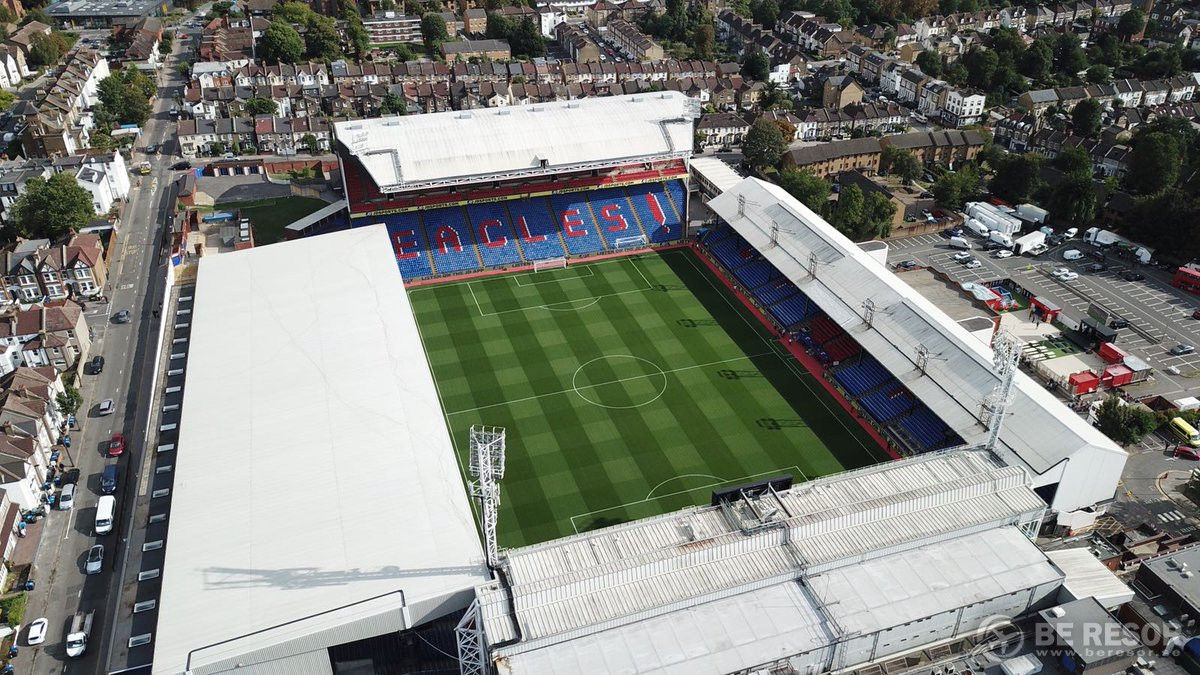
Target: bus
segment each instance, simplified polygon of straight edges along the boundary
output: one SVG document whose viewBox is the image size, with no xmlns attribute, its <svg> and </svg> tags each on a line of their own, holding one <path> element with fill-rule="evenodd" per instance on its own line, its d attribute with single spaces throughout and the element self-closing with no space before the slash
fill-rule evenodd
<svg viewBox="0 0 1200 675">
<path fill-rule="evenodd" d="M 1177 268 L 1172 283 L 1176 287 L 1194 294 L 1200 294 L 1200 268 L 1189 265 Z"/>
</svg>

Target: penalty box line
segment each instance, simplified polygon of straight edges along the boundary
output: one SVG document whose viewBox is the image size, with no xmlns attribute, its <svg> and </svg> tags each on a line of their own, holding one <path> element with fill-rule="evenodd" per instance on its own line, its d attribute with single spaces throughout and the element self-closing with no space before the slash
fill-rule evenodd
<svg viewBox="0 0 1200 675">
<path fill-rule="evenodd" d="M 587 272 L 587 274 L 578 273 L 571 276 L 561 276 L 557 274 L 550 274 L 550 272 L 557 272 L 561 270 L 576 271 L 579 267 L 570 267 L 556 268 L 542 272 L 522 273 L 511 277 L 519 287 L 532 287 L 534 286 L 588 278 L 595 276 L 592 266 L 588 266 L 583 266 L 583 271 Z M 535 278 L 539 275 L 550 277 L 539 281 L 533 281 L 525 282 L 524 279 L 529 278 Z"/>
<path fill-rule="evenodd" d="M 794 469 L 800 477 L 800 482 L 807 482 L 808 478 L 798 466 L 794 465 L 748 475 L 740 479 L 723 480 L 697 487 L 655 496 L 648 496 L 647 498 L 575 515 L 570 517 L 569 520 L 575 533 L 580 533 L 576 524 L 576 518 L 584 518 L 657 500 L 685 494 L 699 490 L 710 490 L 719 486 L 735 483 L 751 482 L 756 478 L 780 473 L 788 469 Z"/>
<path fill-rule="evenodd" d="M 654 285 L 650 282 L 634 258 L 618 258 L 611 260 L 586 264 L 590 274 L 586 276 L 582 275 L 565 279 L 557 279 L 521 285 L 519 276 L 527 276 L 531 274 L 500 277 L 488 281 L 497 281 L 501 279 L 517 282 L 518 287 L 534 286 L 540 284 L 557 283 L 596 276 L 591 268 L 605 264 L 626 262 L 633 266 L 644 283 L 645 287 L 605 294 L 587 296 L 558 302 L 485 313 L 472 285 L 478 281 L 466 281 L 460 283 L 465 283 L 476 306 L 482 317 L 502 316 L 506 314 L 527 312 L 532 310 L 543 309 L 552 311 L 559 306 L 570 306 L 585 302 L 589 304 L 578 307 L 579 310 L 589 307 L 604 298 L 613 297 L 634 293 L 643 293 L 654 289 Z"/>
</svg>

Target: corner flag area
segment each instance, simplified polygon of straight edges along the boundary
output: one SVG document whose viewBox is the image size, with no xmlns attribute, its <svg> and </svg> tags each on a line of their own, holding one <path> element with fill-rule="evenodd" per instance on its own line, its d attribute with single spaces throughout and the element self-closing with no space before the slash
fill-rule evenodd
<svg viewBox="0 0 1200 675">
<path fill-rule="evenodd" d="M 507 427 L 507 468 L 502 488 L 499 540 L 504 547 L 520 546 L 709 502 L 711 490 L 786 473 L 800 480 L 888 460 L 887 454 L 687 248 L 417 288 L 408 290 L 462 468 L 467 467 L 467 431 L 473 424 Z"/>
</svg>

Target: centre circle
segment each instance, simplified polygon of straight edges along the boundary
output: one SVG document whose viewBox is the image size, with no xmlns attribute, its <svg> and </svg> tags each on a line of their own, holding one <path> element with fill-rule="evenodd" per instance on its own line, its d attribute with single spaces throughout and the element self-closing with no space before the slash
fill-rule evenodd
<svg viewBox="0 0 1200 675">
<path fill-rule="evenodd" d="M 646 359 L 630 355 L 609 355 L 595 358 L 579 366 L 572 377 L 572 386 L 576 394 L 586 402 L 599 407 L 611 409 L 626 409 L 635 408 L 652 403 L 662 396 L 667 386 L 667 374 L 656 364 Z"/>
</svg>

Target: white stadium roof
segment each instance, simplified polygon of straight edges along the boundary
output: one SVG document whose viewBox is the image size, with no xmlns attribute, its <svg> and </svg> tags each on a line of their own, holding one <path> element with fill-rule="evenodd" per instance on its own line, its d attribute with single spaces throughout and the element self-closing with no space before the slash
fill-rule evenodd
<svg viewBox="0 0 1200 675">
<path fill-rule="evenodd" d="M 881 264 L 780 187 L 748 177 L 707 204 L 751 244 L 969 444 L 983 444 L 989 432 L 979 421 L 984 401 L 999 381 L 993 371 L 991 350 Z M 1059 483 L 1051 506 L 1066 513 L 1112 499 L 1127 455 L 1120 447 L 1069 409 L 1031 378 L 1019 371 L 997 452 L 1006 462 L 1030 469 L 1035 486 Z M 929 354 L 924 374 L 918 367 L 918 354 L 923 349 Z M 868 301 L 874 308 L 870 326 L 863 315 Z M 777 245 L 772 244 L 772 230 L 778 229 Z"/>
<path fill-rule="evenodd" d="M 155 673 L 204 672 L 280 659 L 403 628 L 467 605 L 475 586 L 492 578 L 482 563 L 482 548 L 412 312 L 383 224 L 204 258 L 200 263 L 189 351 L 154 659 Z"/>
<path fill-rule="evenodd" d="M 717 673 L 731 671 L 832 644 L 823 613 L 832 614 L 848 633 L 866 633 L 1061 578 L 1018 527 L 1038 522 L 1046 505 L 1030 490 L 1023 470 L 999 466 L 984 452 L 960 451 L 936 453 L 819 479 L 759 499 L 752 510 L 747 501 L 724 507 L 694 508 L 506 552 L 511 593 L 497 581 L 476 589 L 489 644 L 519 639 L 516 643 L 493 648 L 493 658 L 505 673 L 623 672 Z M 801 592 L 800 578 L 814 593 Z"/>
<path fill-rule="evenodd" d="M 334 135 L 363 166 L 382 192 L 599 168 L 648 159 L 690 156 L 694 142 L 693 133 L 694 102 L 679 92 L 668 91 L 624 96 L 598 97 L 531 105 L 345 121 L 334 124 Z"/>
</svg>

